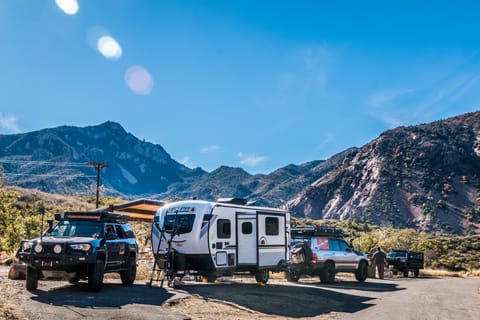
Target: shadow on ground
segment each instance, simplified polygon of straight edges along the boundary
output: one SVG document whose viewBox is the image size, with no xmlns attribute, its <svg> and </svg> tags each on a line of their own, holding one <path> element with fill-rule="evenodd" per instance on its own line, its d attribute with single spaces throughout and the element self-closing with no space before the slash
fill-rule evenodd
<svg viewBox="0 0 480 320">
<path fill-rule="evenodd" d="M 315 284 L 269 284 L 263 288 L 255 284 L 235 283 L 234 281 L 214 284 L 188 284 L 182 289 L 187 293 L 201 297 L 207 301 L 211 299 L 232 303 L 262 313 L 271 315 L 297 318 L 306 317 L 313 317 L 334 312 L 354 313 L 373 305 L 368 302 L 374 298 L 364 296 L 344 293 L 335 291 L 335 289 L 350 289 L 354 287 L 359 290 L 363 290 L 382 291 L 392 291 L 397 290 L 395 284 L 359 284 L 339 282 L 326 287 Z"/>
<path fill-rule="evenodd" d="M 47 291 L 43 290 L 40 285 L 38 290 L 30 291 L 34 295 L 30 299 L 43 303 L 58 306 L 72 306 L 80 308 L 102 308 L 119 309 L 127 305 L 134 304 L 159 306 L 174 295 L 163 288 L 154 287 L 150 288 L 145 285 L 135 285 L 128 287 L 116 284 L 104 284 L 101 291 L 96 293 L 87 291 L 87 283 L 81 283 L 73 285 L 67 285 L 60 287 L 53 288 Z"/>
</svg>

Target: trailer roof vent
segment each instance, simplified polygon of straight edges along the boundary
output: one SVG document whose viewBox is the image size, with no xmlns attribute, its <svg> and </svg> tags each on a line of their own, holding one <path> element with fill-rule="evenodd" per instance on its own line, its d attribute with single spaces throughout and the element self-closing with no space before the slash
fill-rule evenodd
<svg viewBox="0 0 480 320">
<path fill-rule="evenodd" d="M 224 203 L 240 205 L 245 205 L 247 204 L 247 200 L 242 198 L 220 198 L 216 201 L 219 203 Z"/>
</svg>

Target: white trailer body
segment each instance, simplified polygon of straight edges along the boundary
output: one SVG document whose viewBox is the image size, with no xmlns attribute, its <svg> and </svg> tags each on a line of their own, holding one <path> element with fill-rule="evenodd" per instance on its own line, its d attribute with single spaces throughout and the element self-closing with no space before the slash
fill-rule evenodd
<svg viewBox="0 0 480 320">
<path fill-rule="evenodd" d="M 172 263 L 176 272 L 193 271 L 212 280 L 217 276 L 246 271 L 257 276 L 257 281 L 268 282 L 268 270 L 277 270 L 287 262 L 289 258 L 288 246 L 290 237 L 290 214 L 286 211 L 273 208 L 250 206 L 229 203 L 194 200 L 171 203 L 159 209 L 155 215 L 152 230 L 152 249 L 159 262 L 159 267 L 162 268 L 163 258 L 168 250 L 169 243 L 175 254 L 175 259 Z"/>
</svg>

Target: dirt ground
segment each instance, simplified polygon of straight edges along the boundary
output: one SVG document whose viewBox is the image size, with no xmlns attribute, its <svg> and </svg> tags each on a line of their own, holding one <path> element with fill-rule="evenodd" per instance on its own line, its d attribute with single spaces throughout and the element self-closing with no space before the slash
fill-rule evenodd
<svg viewBox="0 0 480 320">
<path fill-rule="evenodd" d="M 157 282 L 150 289 L 144 281 L 137 281 L 132 287 L 123 287 L 119 279 L 107 279 L 100 293 L 89 293 L 85 281 L 73 286 L 67 282 L 47 281 L 40 281 L 38 290 L 29 292 L 24 289 L 25 281 L 19 280 L 11 280 L 7 278 L 8 268 L 0 265 L 0 319 L 30 319 L 41 320 L 64 319 L 140 319 L 144 320 L 155 319 L 180 320 L 191 319 L 236 319 L 240 320 L 253 319 L 354 319 L 358 320 L 377 319 L 401 320 L 410 319 L 477 319 L 480 312 L 480 279 L 444 278 L 440 279 L 423 277 L 417 278 L 367 279 L 366 283 L 359 283 L 350 275 L 339 275 L 333 285 L 322 285 L 318 279 L 301 279 L 299 283 L 290 283 L 281 279 L 273 279 L 264 287 L 256 285 L 254 279 L 238 277 L 222 278 L 215 284 L 205 284 L 188 280 L 182 289 L 161 288 Z"/>
</svg>

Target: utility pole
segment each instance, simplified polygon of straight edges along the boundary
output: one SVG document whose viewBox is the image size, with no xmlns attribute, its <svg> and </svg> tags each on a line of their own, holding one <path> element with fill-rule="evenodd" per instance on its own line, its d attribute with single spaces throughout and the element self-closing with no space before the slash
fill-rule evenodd
<svg viewBox="0 0 480 320">
<path fill-rule="evenodd" d="M 97 162 L 88 162 L 88 165 L 95 167 L 97 171 L 96 191 L 96 208 L 100 207 L 99 206 L 99 195 L 100 177 L 100 170 L 108 166 L 109 165 Z"/>
</svg>

